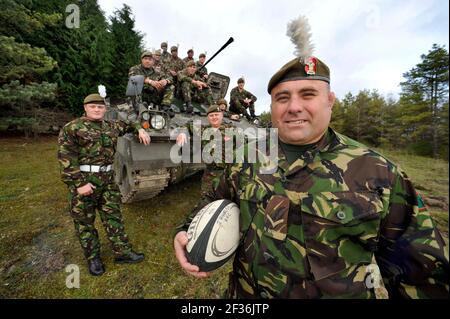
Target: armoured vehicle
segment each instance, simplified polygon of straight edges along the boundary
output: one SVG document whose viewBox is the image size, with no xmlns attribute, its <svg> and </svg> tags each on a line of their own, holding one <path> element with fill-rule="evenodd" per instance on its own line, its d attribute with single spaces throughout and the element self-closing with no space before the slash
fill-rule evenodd
<svg viewBox="0 0 450 319">
<path fill-rule="evenodd" d="M 181 100 L 175 97 L 171 106 L 172 114 L 162 111 L 159 105 L 147 104 L 142 102 L 141 95 L 144 80 L 142 76 L 134 76 L 129 79 L 127 90 L 127 102 L 119 105 L 110 105 L 106 118 L 127 120 L 132 122 L 140 121 L 151 137 L 151 143 L 147 146 L 140 143 L 134 135 L 128 134 L 118 139 L 114 168 L 117 183 L 121 192 L 123 204 L 152 198 L 161 192 L 170 184 L 176 183 L 187 177 L 192 175 L 205 168 L 204 163 L 176 163 L 171 159 L 170 155 L 176 140 L 177 129 L 186 127 L 192 120 L 201 121 L 202 126 L 208 125 L 206 114 L 207 105 L 193 102 L 194 114 L 190 115 L 186 114 Z M 215 101 L 225 97 L 230 81 L 229 77 L 221 74 L 211 72 L 208 77 L 208 84 L 211 89 Z M 258 119 L 251 123 L 243 116 L 238 122 L 224 117 L 224 123 L 244 129 L 257 126 Z M 223 50 L 224 46 L 216 54 Z"/>
</svg>

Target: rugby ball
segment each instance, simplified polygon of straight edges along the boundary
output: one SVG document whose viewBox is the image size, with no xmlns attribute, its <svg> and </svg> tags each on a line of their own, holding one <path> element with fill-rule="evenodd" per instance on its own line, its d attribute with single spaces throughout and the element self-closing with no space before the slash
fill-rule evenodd
<svg viewBox="0 0 450 319">
<path fill-rule="evenodd" d="M 210 203 L 201 209 L 194 217 L 187 232 L 188 242 L 186 247 L 187 253 L 187 258 L 190 263 L 199 267 L 200 271 L 212 271 L 224 265 L 232 256 L 239 244 L 240 235 L 239 228 L 239 216 L 240 212 L 237 205 L 229 200 L 221 199 Z"/>
</svg>

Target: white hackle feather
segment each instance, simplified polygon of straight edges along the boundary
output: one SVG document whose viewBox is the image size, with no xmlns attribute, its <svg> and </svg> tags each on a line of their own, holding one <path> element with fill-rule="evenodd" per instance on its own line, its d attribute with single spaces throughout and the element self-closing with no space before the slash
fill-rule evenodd
<svg viewBox="0 0 450 319">
<path fill-rule="evenodd" d="M 98 88 L 98 92 L 101 97 L 104 98 L 106 97 L 106 87 L 103 85 L 99 85 Z"/>
<path fill-rule="evenodd" d="M 313 55 L 314 47 L 311 41 L 311 29 L 307 19 L 305 16 L 300 15 L 297 19 L 290 21 L 287 26 L 287 34 L 296 47 L 294 54 L 298 57 L 304 61 L 309 57 Z"/>
</svg>

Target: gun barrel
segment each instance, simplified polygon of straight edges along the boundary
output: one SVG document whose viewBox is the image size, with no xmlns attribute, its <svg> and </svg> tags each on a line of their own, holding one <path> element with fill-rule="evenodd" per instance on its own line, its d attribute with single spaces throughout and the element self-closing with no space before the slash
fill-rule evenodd
<svg viewBox="0 0 450 319">
<path fill-rule="evenodd" d="M 226 43 L 210 58 L 197 70 L 200 70 L 202 69 L 213 59 L 222 51 L 230 44 L 234 41 L 233 37 L 230 37 Z"/>
</svg>

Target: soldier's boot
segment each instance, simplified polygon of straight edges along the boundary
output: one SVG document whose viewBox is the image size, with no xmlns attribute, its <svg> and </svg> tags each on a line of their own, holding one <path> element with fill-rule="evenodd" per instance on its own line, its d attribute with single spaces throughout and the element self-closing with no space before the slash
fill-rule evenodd
<svg viewBox="0 0 450 319">
<path fill-rule="evenodd" d="M 248 121 L 251 121 L 253 119 L 251 117 L 245 109 L 244 114 L 245 118 L 246 117 Z"/>
<path fill-rule="evenodd" d="M 119 264 L 128 263 L 137 263 L 143 261 L 145 256 L 143 253 L 139 253 L 132 251 L 131 251 L 127 254 L 115 257 L 114 262 Z"/>
<path fill-rule="evenodd" d="M 168 114 L 172 119 L 175 115 L 173 111 L 169 105 L 162 105 L 161 107 L 164 112 L 168 113 Z"/>
<path fill-rule="evenodd" d="M 102 275 L 105 271 L 105 268 L 102 261 L 100 257 L 97 256 L 92 259 L 89 259 L 88 262 L 88 266 L 90 274 L 91 274 L 94 276 L 98 276 Z"/>
<path fill-rule="evenodd" d="M 252 109 L 250 112 L 252 120 L 254 120 L 256 117 L 255 113 Z"/>
<path fill-rule="evenodd" d="M 193 114 L 194 108 L 193 110 L 193 106 L 191 102 L 186 102 L 186 113 L 189 114 Z"/>
</svg>

